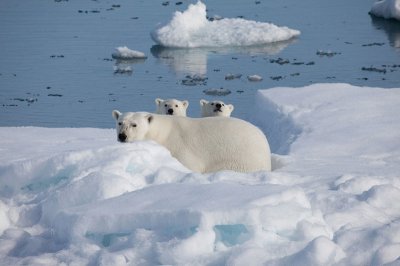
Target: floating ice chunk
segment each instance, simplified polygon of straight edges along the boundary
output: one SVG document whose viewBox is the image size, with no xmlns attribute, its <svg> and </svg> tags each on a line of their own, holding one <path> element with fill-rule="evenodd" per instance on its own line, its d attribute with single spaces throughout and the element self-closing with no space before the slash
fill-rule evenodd
<svg viewBox="0 0 400 266">
<path fill-rule="evenodd" d="M 338 52 L 334 52 L 329 50 L 327 51 L 326 51 L 319 50 L 315 53 L 321 57 L 325 56 L 328 57 L 332 57 L 336 55 L 340 55 L 342 53 Z"/>
<path fill-rule="evenodd" d="M 398 0 L 381 0 L 383 1 L 378 1 L 374 3 L 371 9 L 370 13 L 376 16 L 385 18 L 386 19 L 395 19 L 400 20 L 400 1 Z"/>
<path fill-rule="evenodd" d="M 112 54 L 112 56 L 114 59 L 125 60 L 140 59 L 144 59 L 148 57 L 143 53 L 138 51 L 132 50 L 125 46 L 121 47 L 117 47 L 116 49 L 116 52 Z"/>
<path fill-rule="evenodd" d="M 227 80 L 240 79 L 242 75 L 243 74 L 230 74 L 232 73 L 228 74 L 225 76 L 225 80 Z"/>
<path fill-rule="evenodd" d="M 176 11 L 170 22 L 158 28 L 151 32 L 151 36 L 154 41 L 162 46 L 171 47 L 193 48 L 194 47 L 213 47 L 236 46 L 246 46 L 259 45 L 288 40 L 299 35 L 300 31 L 291 29 L 287 27 L 279 27 L 273 24 L 254 21 L 237 18 L 225 18 L 218 20 L 208 21 L 206 15 L 206 6 L 200 0 L 195 4 L 191 4 L 186 11 L 182 12 Z"/>
<path fill-rule="evenodd" d="M 191 86 L 201 85 L 205 85 L 207 84 L 207 80 L 208 78 L 202 75 L 198 75 L 194 74 L 196 75 L 187 75 L 185 79 L 182 80 L 182 85 Z"/>
<path fill-rule="evenodd" d="M 248 80 L 253 82 L 262 81 L 263 78 L 261 76 L 257 75 L 251 75 L 247 76 L 247 78 Z"/>
<path fill-rule="evenodd" d="M 211 88 L 209 89 L 203 90 L 203 94 L 204 93 L 207 95 L 220 96 L 224 96 L 229 94 L 232 92 L 228 89 L 222 88 Z"/>
</svg>

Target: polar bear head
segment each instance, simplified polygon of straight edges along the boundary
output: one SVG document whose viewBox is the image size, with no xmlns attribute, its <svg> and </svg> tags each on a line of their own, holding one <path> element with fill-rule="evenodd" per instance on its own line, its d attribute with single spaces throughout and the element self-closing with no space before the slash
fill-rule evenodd
<svg viewBox="0 0 400 266">
<path fill-rule="evenodd" d="M 175 99 L 169 99 L 165 100 L 158 98 L 155 101 L 157 109 L 156 112 L 158 114 L 171 115 L 182 116 L 186 116 L 186 111 L 190 103 L 186 100 L 182 101 Z"/>
<path fill-rule="evenodd" d="M 228 105 L 221 101 L 213 101 L 209 102 L 203 99 L 201 101 L 200 99 L 201 112 L 201 116 L 204 117 L 221 116 L 225 117 L 229 117 L 234 109 L 234 107 L 232 104 L 228 104 Z"/>
<path fill-rule="evenodd" d="M 147 133 L 149 129 L 149 125 L 153 118 L 152 113 L 140 112 L 132 112 L 122 113 L 117 110 L 113 110 L 112 115 L 116 121 L 116 125 L 117 135 L 118 141 L 123 142 L 131 142 L 137 140 L 144 140 Z"/>
</svg>

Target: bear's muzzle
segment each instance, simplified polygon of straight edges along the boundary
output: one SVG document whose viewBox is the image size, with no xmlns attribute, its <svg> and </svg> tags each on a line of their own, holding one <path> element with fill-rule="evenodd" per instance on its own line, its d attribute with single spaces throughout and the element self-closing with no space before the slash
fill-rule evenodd
<svg viewBox="0 0 400 266">
<path fill-rule="evenodd" d="M 118 141 L 123 142 L 125 142 L 127 138 L 127 135 L 123 133 L 119 133 L 121 134 L 118 134 Z"/>
</svg>

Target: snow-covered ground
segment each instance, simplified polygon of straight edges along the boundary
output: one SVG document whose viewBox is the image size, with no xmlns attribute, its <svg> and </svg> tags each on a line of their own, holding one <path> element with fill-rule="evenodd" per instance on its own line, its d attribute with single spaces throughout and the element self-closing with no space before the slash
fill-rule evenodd
<svg viewBox="0 0 400 266">
<path fill-rule="evenodd" d="M 140 142 L 128 144 L 117 143 L 114 129 L 10 127 L 0 127 L 0 265 L 124 265 L 250 265 L 369 265 L 400 265 L 400 88 L 392 89 L 357 87 L 345 84 L 316 84 L 300 88 L 276 88 L 259 91 L 255 100 L 253 120 L 267 134 L 273 153 L 273 171 L 244 174 L 225 171 L 206 175 L 189 172 L 162 147 L 150 142 Z"/>
<path fill-rule="evenodd" d="M 396 19 L 400 21 L 400 0 L 380 0 L 373 4 L 373 5 L 370 12 L 374 15 L 380 17 L 382 17 L 386 19 Z"/>
<path fill-rule="evenodd" d="M 300 31 L 284 27 L 280 27 L 273 24 L 247 20 L 240 18 L 220 18 L 211 21 L 207 19 L 206 5 L 199 1 L 195 4 L 190 4 L 187 10 L 183 12 L 176 11 L 172 19 L 165 25 L 160 26 L 151 33 L 152 38 L 156 43 L 166 47 L 179 47 L 183 48 L 192 47 L 201 47 L 252 46 L 282 41 L 286 41 L 300 35 Z"/>
</svg>

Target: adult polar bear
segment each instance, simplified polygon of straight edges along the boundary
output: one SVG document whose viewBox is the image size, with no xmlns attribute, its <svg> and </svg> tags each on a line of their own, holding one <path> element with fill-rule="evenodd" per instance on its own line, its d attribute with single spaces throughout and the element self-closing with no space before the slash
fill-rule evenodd
<svg viewBox="0 0 400 266">
<path fill-rule="evenodd" d="M 176 158 L 185 166 L 193 171 L 202 173 L 215 172 L 222 170 L 231 170 L 241 172 L 251 172 L 264 170 L 271 171 L 271 161 L 270 148 L 267 140 L 264 134 L 255 126 L 245 121 L 235 118 L 218 117 L 194 118 L 161 115 L 143 112 L 128 112 L 123 114 L 116 109 L 111 113 L 116 121 L 117 137 L 120 142 L 130 142 L 138 140 L 152 140 L 165 147 L 171 152 L 172 156 Z"/>
</svg>

